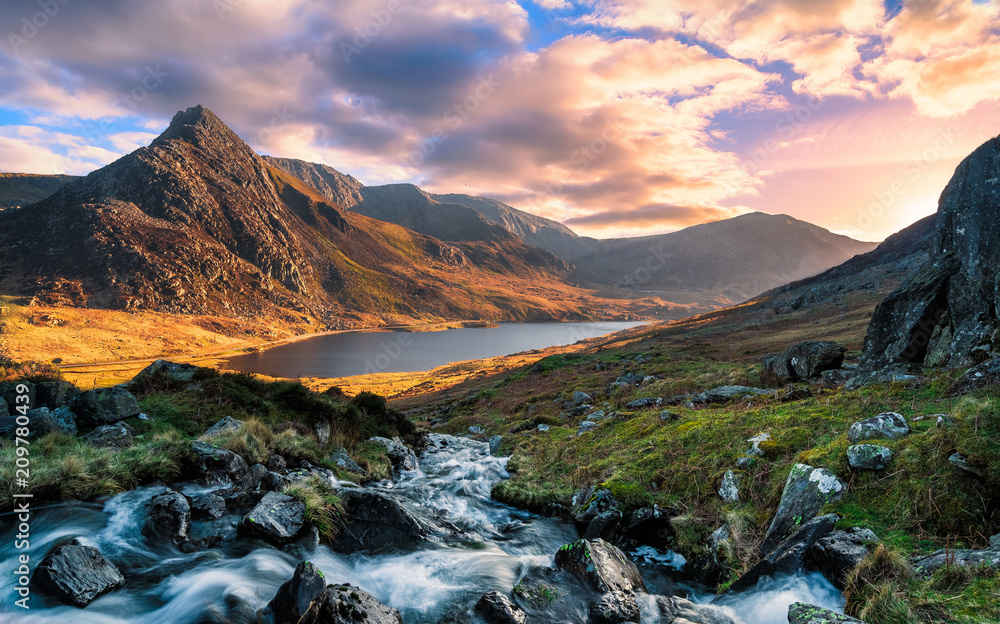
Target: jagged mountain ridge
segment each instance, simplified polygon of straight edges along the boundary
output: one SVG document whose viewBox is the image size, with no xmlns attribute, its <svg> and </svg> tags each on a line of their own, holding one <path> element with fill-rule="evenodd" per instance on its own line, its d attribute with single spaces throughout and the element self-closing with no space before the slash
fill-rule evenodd
<svg viewBox="0 0 1000 624">
<path fill-rule="evenodd" d="M 452 318 L 587 318 L 585 292 L 555 293 L 547 298 L 531 294 L 541 283 L 561 287 L 569 267 L 550 254 L 519 242 L 502 245 L 487 241 L 451 244 L 348 211 L 329 201 L 301 181 L 271 167 L 211 112 L 199 106 L 177 114 L 167 130 L 149 145 L 67 185 L 36 205 L 0 214 L 0 284 L 6 292 L 33 296 L 41 303 L 175 312 L 256 315 L 285 310 L 330 320 L 361 315 Z"/>
<path fill-rule="evenodd" d="M 641 297 L 652 296 L 673 302 L 714 308 L 741 302 L 773 288 L 820 273 L 860 253 L 871 251 L 878 244 L 854 240 L 787 216 L 756 213 L 692 227 L 670 234 L 622 239 L 596 239 L 578 236 L 566 226 L 519 210 L 492 199 L 459 194 L 431 194 L 409 183 L 368 187 L 326 165 L 286 159 L 271 159 L 272 164 L 308 182 L 315 181 L 326 198 L 344 198 L 344 187 L 352 190 L 346 208 L 382 220 L 393 222 L 447 241 L 490 240 L 500 235 L 501 228 L 526 243 L 547 250 L 575 266 L 574 280 L 583 285 L 601 289 L 610 296 Z"/>
</svg>

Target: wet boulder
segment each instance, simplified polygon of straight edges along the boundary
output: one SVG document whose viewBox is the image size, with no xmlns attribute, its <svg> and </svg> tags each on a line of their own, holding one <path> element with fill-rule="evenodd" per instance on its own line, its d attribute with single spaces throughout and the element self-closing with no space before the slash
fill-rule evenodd
<svg viewBox="0 0 1000 624">
<path fill-rule="evenodd" d="M 240 532 L 253 536 L 273 544 L 281 545 L 292 541 L 300 533 L 305 523 L 304 517 L 305 507 L 304 503 L 290 496 L 268 491 L 250 513 L 243 517 L 238 526 Z"/>
<path fill-rule="evenodd" d="M 490 452 L 491 456 L 498 456 L 503 439 L 503 436 L 499 435 L 493 435 L 488 440 Z"/>
<path fill-rule="evenodd" d="M 864 622 L 848 616 L 842 615 L 824 608 L 814 606 L 803 603 L 794 603 L 789 606 L 788 615 L 788 620 L 789 624 L 865 624 Z"/>
<path fill-rule="evenodd" d="M 346 585 L 329 585 L 312 603 L 309 608 L 303 615 L 298 624 L 387 624 L 403 624 L 403 620 L 397 609 L 384 605 L 366 592 L 354 586 Z"/>
<path fill-rule="evenodd" d="M 226 514 L 226 502 L 224 498 L 214 493 L 208 493 L 193 499 L 190 506 L 191 508 L 192 519 L 201 520 L 212 520 L 220 518 Z"/>
<path fill-rule="evenodd" d="M 699 605 L 680 597 L 651 596 L 643 599 L 648 609 L 657 617 L 654 621 L 664 624 L 742 624 L 742 622 L 733 618 L 722 609 L 709 605 Z M 636 622 L 640 621 L 636 618 Z"/>
<path fill-rule="evenodd" d="M 848 438 L 852 445 L 864 440 L 883 439 L 895 440 L 908 435 L 911 431 L 905 417 L 895 412 L 886 412 L 878 415 L 852 424 L 848 431 Z"/>
<path fill-rule="evenodd" d="M 358 465 L 346 452 L 337 452 L 330 456 L 329 461 L 343 470 L 351 473 L 363 475 L 365 474 L 365 470 Z"/>
<path fill-rule="evenodd" d="M 33 573 L 31 582 L 38 590 L 62 602 L 80 607 L 85 607 L 98 597 L 125 585 L 125 579 L 119 570 L 102 555 L 98 549 L 77 544 L 69 544 L 59 547 L 43 559 Z"/>
<path fill-rule="evenodd" d="M 386 495 L 369 490 L 344 489 L 341 494 L 344 509 L 343 516 L 346 521 L 341 527 L 330 546 L 336 551 L 344 553 L 389 550 L 407 547 L 424 539 L 427 534 L 419 520 L 398 501 Z"/>
<path fill-rule="evenodd" d="M 795 464 L 786 480 L 778 509 L 765 537 L 761 550 L 764 555 L 771 552 L 787 537 L 801 527 L 803 523 L 815 517 L 823 506 L 841 499 L 845 495 L 846 486 L 836 475 L 822 468 L 816 468 L 803 464 Z"/>
<path fill-rule="evenodd" d="M 797 344 L 781 353 L 774 353 L 766 355 L 763 360 L 763 375 L 785 383 L 800 381 L 807 381 L 818 376 L 824 371 L 837 369 L 842 366 L 847 349 L 838 343 L 830 341 L 808 341 Z"/>
<path fill-rule="evenodd" d="M 621 550 L 601 539 L 595 540 L 581 540 L 565 545 L 556 553 L 555 564 L 557 568 L 567 571 L 594 591 L 603 594 L 614 592 L 629 594 L 637 592 L 646 592 L 646 587 L 637 567 Z"/>
<path fill-rule="evenodd" d="M 876 535 L 869 529 L 856 527 L 848 531 L 835 531 L 815 542 L 806 552 L 806 564 L 809 569 L 821 572 L 834 586 L 843 591 L 846 577 L 871 551 L 871 545 L 879 541 Z"/>
<path fill-rule="evenodd" d="M 802 571 L 805 567 L 807 553 L 818 540 L 830 534 L 839 518 L 835 513 L 813 518 L 804 523 L 801 527 L 772 550 L 765 554 L 764 558 L 733 583 L 730 590 L 740 592 L 753 588 L 761 578 L 782 574 L 794 574 Z"/>
<path fill-rule="evenodd" d="M 198 474 L 203 482 L 207 485 L 221 485 L 232 483 L 239 487 L 246 488 L 252 486 L 252 479 L 249 467 L 244 459 L 235 453 L 203 441 L 196 441 L 191 444 L 191 449 L 195 457 Z"/>
<path fill-rule="evenodd" d="M 145 535 L 155 540 L 162 540 L 178 546 L 189 539 L 192 519 L 192 513 L 190 504 L 186 496 L 180 492 L 172 491 L 153 497 L 150 501 L 147 519 L 142 531 Z"/>
<path fill-rule="evenodd" d="M 527 615 L 522 609 L 511 601 L 509 597 L 497 591 L 491 591 L 483 595 L 476 603 L 475 610 L 486 619 L 489 624 L 525 624 L 527 620 Z"/>
<path fill-rule="evenodd" d="M 848 464 L 852 468 L 859 470 L 875 471 L 882 470 L 887 467 L 893 456 L 892 450 L 882 446 L 869 444 L 862 444 L 860 445 L 853 445 L 848 448 L 847 453 Z"/>
<path fill-rule="evenodd" d="M 318 568 L 308 561 L 303 561 L 298 564 L 291 579 L 280 586 L 275 596 L 268 605 L 267 609 L 273 616 L 274 624 L 297 624 L 313 602 L 326 590 L 326 582 L 323 574 Z"/>
<path fill-rule="evenodd" d="M 109 388 L 92 390 L 83 393 L 72 400 L 70 404 L 71 409 L 77 417 L 77 424 L 80 430 L 85 431 L 93 429 L 101 425 L 112 424 L 138 415 L 140 411 L 136 397 L 122 387 L 116 386 Z"/>
<path fill-rule="evenodd" d="M 611 592 L 603 595 L 598 601 L 591 604 L 589 608 L 589 624 L 625 624 L 639 621 L 641 614 L 635 597 L 632 593 Z"/>
<path fill-rule="evenodd" d="M 398 438 L 390 439 L 382 437 L 374 437 L 369 440 L 378 443 L 387 449 L 386 451 L 394 472 L 397 474 L 402 471 L 412 471 L 417 469 L 418 463 L 415 453 Z"/>
<path fill-rule="evenodd" d="M 713 531 L 706 542 L 705 554 L 687 557 L 682 568 L 683 572 L 706 586 L 713 587 L 717 586 L 729 577 L 731 568 L 729 561 L 731 550 L 731 532 L 728 525 L 724 525 Z"/>
<path fill-rule="evenodd" d="M 235 419 L 230 416 L 226 416 L 210 427 L 201 437 L 204 438 L 208 438 L 225 433 L 237 431 L 244 426 L 243 421 Z"/>
<path fill-rule="evenodd" d="M 582 528 L 588 526 L 593 519 L 605 512 L 619 509 L 620 504 L 609 489 L 592 487 L 587 490 L 580 490 L 574 496 L 572 501 L 574 518 L 575 522 Z"/>
</svg>

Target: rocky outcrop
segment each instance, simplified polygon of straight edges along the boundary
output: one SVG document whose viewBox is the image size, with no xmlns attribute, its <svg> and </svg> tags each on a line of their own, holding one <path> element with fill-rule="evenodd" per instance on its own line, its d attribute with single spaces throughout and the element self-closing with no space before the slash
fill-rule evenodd
<svg viewBox="0 0 1000 624">
<path fill-rule="evenodd" d="M 852 424 L 848 431 L 848 438 L 852 445 L 864 440 L 884 439 L 895 440 L 910 434 L 910 428 L 904 416 L 894 412 L 887 412 Z"/>
<path fill-rule="evenodd" d="M 581 540 L 565 545 L 555 554 L 555 567 L 568 572 L 601 597 L 590 606 L 590 620 L 596 624 L 617 624 L 638 620 L 639 611 L 636 602 L 636 594 L 646 592 L 646 586 L 635 564 L 618 548 L 600 539 L 592 540 Z"/>
<path fill-rule="evenodd" d="M 795 464 L 787 477 L 778 509 L 765 537 L 761 550 L 763 554 L 770 553 L 789 535 L 815 516 L 825 505 L 840 500 L 844 495 L 846 487 L 836 475 L 824 469 L 816 468 L 803 464 Z"/>
<path fill-rule="evenodd" d="M 396 609 L 386 606 L 361 589 L 351 585 L 328 585 L 324 591 L 314 600 L 309 608 L 303 615 L 298 624 L 387 624 L 404 624 L 400 614 Z"/>
<path fill-rule="evenodd" d="M 215 446 L 207 442 L 197 441 L 191 443 L 191 450 L 195 456 L 197 469 L 200 479 L 207 485 L 222 485 L 230 483 L 243 488 L 249 487 L 252 483 L 249 467 L 244 459 L 235 453 Z"/>
<path fill-rule="evenodd" d="M 831 533 L 839 517 L 835 513 L 807 520 L 800 528 L 765 555 L 766 556 L 732 584 L 731 591 L 741 592 L 754 587 L 761 578 L 781 574 L 792 574 L 802 571 L 805 565 L 807 553 L 817 541 Z"/>
<path fill-rule="evenodd" d="M 230 432 L 236 431 L 243 427 L 244 423 L 227 415 L 210 427 L 202 436 L 202 438 L 208 438 Z"/>
<path fill-rule="evenodd" d="M 27 412 L 30 420 L 30 437 L 40 437 L 52 433 L 63 433 L 69 435 L 76 435 L 78 431 L 76 416 L 68 406 L 63 406 L 50 411 L 46 406 Z"/>
<path fill-rule="evenodd" d="M 856 527 L 848 531 L 835 531 L 815 542 L 806 552 L 806 565 L 808 569 L 819 571 L 838 589 L 844 591 L 846 576 L 863 560 L 870 554 L 872 545 L 879 541 L 876 535 L 869 529 Z"/>
<path fill-rule="evenodd" d="M 111 388 L 91 390 L 83 393 L 75 398 L 70 404 L 71 409 L 77 417 L 77 425 L 81 431 L 88 431 L 101 425 L 110 424 L 136 416 L 140 413 L 138 403 L 134 395 L 122 387 L 117 386 Z"/>
<path fill-rule="evenodd" d="M 929 555 L 912 559 L 911 565 L 915 573 L 924 578 L 929 578 L 939 569 L 946 566 L 965 568 L 972 568 L 981 567 L 996 570 L 1000 569 L 1000 541 L 995 541 L 989 548 L 981 550 L 955 549 L 939 550 Z"/>
<path fill-rule="evenodd" d="M 780 353 L 767 354 L 763 359 L 763 375 L 774 379 L 783 383 L 801 381 L 807 381 L 818 376 L 823 372 L 840 368 L 843 363 L 847 349 L 840 344 L 830 341 L 806 341 L 798 344 Z"/>
<path fill-rule="evenodd" d="M 971 366 L 995 356 L 998 346 L 998 268 L 1000 264 L 1000 218 L 1000 141 L 999 137 L 985 143 L 959 165 L 939 200 L 933 258 L 884 300 L 875 310 L 865 340 L 860 366 L 862 375 L 870 375 L 893 363 L 908 362 L 953 368 Z"/>
<path fill-rule="evenodd" d="M 159 379 L 174 385 L 189 384 L 200 367 L 191 364 L 177 363 L 160 359 L 155 361 L 134 376 L 128 385 L 131 389 L 143 388 L 156 384 Z"/>
<path fill-rule="evenodd" d="M 81 607 L 85 607 L 98 597 L 125 585 L 125 579 L 119 570 L 102 555 L 96 548 L 75 544 L 69 544 L 58 548 L 42 560 L 34 572 L 31 583 L 41 591 L 65 603 Z"/>
<path fill-rule="evenodd" d="M 952 396 L 967 394 L 985 388 L 997 386 L 1000 382 L 1000 358 L 994 358 L 976 365 L 952 383 L 946 393 Z"/>
<path fill-rule="evenodd" d="M 331 546 L 336 551 L 346 553 L 365 551 L 391 550 L 409 546 L 426 538 L 426 533 L 419 520 L 399 502 L 389 496 L 368 490 L 345 489 L 341 493 L 344 510 L 342 516 L 345 520 Z"/>
<path fill-rule="evenodd" d="M 241 520 L 238 528 L 243 533 L 256 537 L 273 544 L 284 544 L 293 540 L 298 536 L 304 525 L 305 504 L 292 497 L 274 492 L 267 492 L 250 513 Z"/>
<path fill-rule="evenodd" d="M 511 601 L 509 597 L 497 591 L 491 591 L 483 595 L 476 603 L 475 610 L 486 619 L 489 624 L 526 624 L 527 616 L 523 610 Z"/>
<path fill-rule="evenodd" d="M 418 463 L 415 453 L 398 438 L 392 439 L 381 437 L 373 437 L 369 441 L 376 442 L 385 447 L 395 475 L 402 471 L 412 471 L 417 469 Z"/>
<path fill-rule="evenodd" d="M 788 620 L 789 624 L 864 624 L 866 623 L 854 618 L 836 613 L 827 609 L 803 603 L 794 603 L 789 606 L 788 615 Z"/>
<path fill-rule="evenodd" d="M 161 494 L 152 498 L 149 505 L 149 511 L 143 531 L 148 537 L 178 545 L 188 540 L 190 536 L 192 517 L 190 504 L 186 496 L 179 492 L 173 491 Z"/>
<path fill-rule="evenodd" d="M 272 616 L 275 624 L 297 624 L 305 613 L 309 610 L 310 606 L 326 589 L 326 583 L 323 573 L 314 565 L 306 560 L 296 566 L 292 578 L 280 586 L 275 596 L 268 605 L 267 610 Z"/>
</svg>

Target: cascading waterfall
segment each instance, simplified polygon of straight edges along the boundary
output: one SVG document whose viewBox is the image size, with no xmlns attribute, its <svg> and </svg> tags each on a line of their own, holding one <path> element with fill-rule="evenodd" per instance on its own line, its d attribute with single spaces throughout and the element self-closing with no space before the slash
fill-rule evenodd
<svg viewBox="0 0 1000 624">
<path fill-rule="evenodd" d="M 232 546 L 189 553 L 149 544 L 141 532 L 149 499 L 167 490 L 163 487 L 143 487 L 98 503 L 62 502 L 36 509 L 30 553 L 33 567 L 53 548 L 74 538 L 96 547 L 125 573 L 126 587 L 99 598 L 84 609 L 58 604 L 33 591 L 30 612 L 15 606 L 13 588 L 0 598 L 0 624 L 23 624 L 200 624 L 204 622 L 254 621 L 254 614 L 271 600 L 280 585 L 290 578 L 296 564 L 305 556 L 324 572 L 328 582 L 355 584 L 385 603 L 399 609 L 406 624 L 481 622 L 472 610 L 477 599 L 490 589 L 508 593 L 528 570 L 552 566 L 558 547 L 579 538 L 574 526 L 563 521 L 540 517 L 490 500 L 491 487 L 506 477 L 507 458 L 490 457 L 487 443 L 431 433 L 431 443 L 421 456 L 420 469 L 401 476 L 397 481 L 369 485 L 407 501 L 414 513 L 445 519 L 460 530 L 461 537 L 441 543 L 427 543 L 405 552 L 343 555 L 321 545 L 310 553 L 285 552 L 251 540 L 238 540 Z M 843 603 L 840 595 L 820 574 L 764 580 L 754 591 L 722 598 L 683 584 L 671 585 L 672 590 L 702 604 L 713 601 L 750 624 L 786 624 L 787 605 L 798 600 L 835 609 Z M 563 604 L 549 610 L 532 610 L 532 622 L 587 623 L 585 605 Z M 0 538 L 0 578 L 13 579 L 16 566 L 13 523 L 7 515 Z M 672 555 L 645 548 L 636 554 L 643 572 L 670 578 Z M 656 623 L 640 598 L 643 622 Z M 190 484 L 183 489 L 190 495 L 209 490 Z M 662 592 L 666 582 L 649 583 Z"/>
</svg>

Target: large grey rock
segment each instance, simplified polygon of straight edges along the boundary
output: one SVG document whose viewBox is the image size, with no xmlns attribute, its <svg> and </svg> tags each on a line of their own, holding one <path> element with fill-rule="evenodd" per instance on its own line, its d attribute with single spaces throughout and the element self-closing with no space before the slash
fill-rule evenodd
<svg viewBox="0 0 1000 624">
<path fill-rule="evenodd" d="M 837 369 L 841 367 L 847 349 L 838 343 L 827 341 L 806 341 L 798 344 L 780 353 L 774 353 L 766 355 L 763 360 L 763 374 L 777 379 L 782 382 L 806 381 L 819 375 L 824 371 Z"/>
<path fill-rule="evenodd" d="M 1000 569 L 1000 544 L 992 544 L 989 548 L 981 550 L 958 549 L 940 550 L 928 555 L 911 559 L 911 565 L 915 573 L 924 578 L 929 578 L 934 572 L 943 567 L 977 568 L 982 567 L 996 570 Z"/>
<path fill-rule="evenodd" d="M 1000 382 L 1000 358 L 994 358 L 974 366 L 951 384 L 947 391 L 948 395 L 964 395 L 984 388 L 997 386 Z"/>
<path fill-rule="evenodd" d="M 243 421 L 235 419 L 230 416 L 226 416 L 210 427 L 202 436 L 202 438 L 208 438 L 225 433 L 237 431 L 244 425 Z"/>
<path fill-rule="evenodd" d="M 398 549 L 410 546 L 424 539 L 426 532 L 420 521 L 399 502 L 389 496 L 369 490 L 345 490 L 341 492 L 345 522 L 341 527 L 331 546 L 335 551 L 347 553 L 361 551 L 377 551 Z"/>
<path fill-rule="evenodd" d="M 741 592 L 753 588 L 762 578 L 781 574 L 791 575 L 804 570 L 808 552 L 818 540 L 831 533 L 839 517 L 835 513 L 807 520 L 800 528 L 765 555 L 766 556 L 732 584 L 731 591 Z"/>
<path fill-rule="evenodd" d="M 220 518 L 226 514 L 226 502 L 224 498 L 214 493 L 206 493 L 192 500 L 190 504 L 192 519 L 199 520 L 214 520 Z"/>
<path fill-rule="evenodd" d="M 275 596 L 268 605 L 268 610 L 274 618 L 274 624 L 297 624 L 302 616 L 308 611 L 310 606 L 326 589 L 326 584 L 323 573 L 314 565 L 306 560 L 298 564 L 291 579 L 280 586 Z"/>
<path fill-rule="evenodd" d="M 998 268 L 1000 264 L 1000 188 L 1000 137 L 988 141 L 962 162 L 940 197 L 937 217 L 936 238 L 930 261 L 879 304 L 874 313 L 866 336 L 860 365 L 863 372 L 876 371 L 895 362 L 912 362 L 953 368 L 973 366 L 997 349 L 998 307 Z"/>
<path fill-rule="evenodd" d="M 876 535 L 869 529 L 856 527 L 848 531 L 835 531 L 817 541 L 806 551 L 806 563 L 808 568 L 822 573 L 834 586 L 843 591 L 846 577 L 871 551 L 871 545 L 879 541 Z"/>
<path fill-rule="evenodd" d="M 584 404 L 591 403 L 593 399 L 590 395 L 581 391 L 575 391 L 572 396 L 571 400 L 574 405 L 579 406 Z"/>
<path fill-rule="evenodd" d="M 232 483 L 238 487 L 246 488 L 252 486 L 252 478 L 249 467 L 242 457 L 231 451 L 217 447 L 207 442 L 201 441 L 195 441 L 190 445 L 196 460 L 196 466 L 201 480 L 208 485 L 216 485 Z"/>
<path fill-rule="evenodd" d="M 663 624 L 743 624 L 742 621 L 736 619 L 720 608 L 709 605 L 700 605 L 680 597 L 651 596 L 642 600 L 657 619 L 653 621 Z"/>
<path fill-rule="evenodd" d="M 179 492 L 171 491 L 154 497 L 150 500 L 148 516 L 142 532 L 149 537 L 156 540 L 163 540 L 178 545 L 188 540 L 190 536 L 192 517 L 190 504 L 186 496 Z"/>
<path fill-rule="evenodd" d="M 386 606 L 364 591 L 351 585 L 328 585 L 316 600 L 312 602 L 309 608 L 297 624 L 404 624 L 400 614 L 395 608 Z"/>
<path fill-rule="evenodd" d="M 140 413 L 137 400 L 130 392 L 119 386 L 110 388 L 93 390 L 85 392 L 78 396 L 70 403 L 70 407 L 77 417 L 77 426 L 82 431 L 87 431 L 105 424 L 110 424 L 136 416 Z"/>
<path fill-rule="evenodd" d="M 52 410 L 66 406 L 74 399 L 81 394 L 81 391 L 71 383 L 63 380 L 55 380 L 57 381 L 39 382 L 34 384 L 35 396 L 35 406 L 45 406 Z"/>
<path fill-rule="evenodd" d="M 42 560 L 32 575 L 31 583 L 41 591 L 65 603 L 84 608 L 99 596 L 124 586 L 125 579 L 119 570 L 102 555 L 96 548 L 75 544 L 69 544 L 58 548 Z"/>
<path fill-rule="evenodd" d="M 719 488 L 718 493 L 724 502 L 731 503 L 739 502 L 739 477 L 731 470 L 725 473 Z"/>
<path fill-rule="evenodd" d="M 190 383 L 194 375 L 200 368 L 190 364 L 176 363 L 161 359 L 155 361 L 137 374 L 133 378 L 129 383 L 129 387 L 136 388 L 163 379 L 170 383 Z"/>
<path fill-rule="evenodd" d="M 362 475 L 365 474 L 365 470 L 358 465 L 346 452 L 338 452 L 330 456 L 329 461 L 343 470 L 353 473 Z"/>
<path fill-rule="evenodd" d="M 823 506 L 841 499 L 845 493 L 846 486 L 836 475 L 822 468 L 816 468 L 803 464 L 795 464 L 787 477 L 778 509 L 765 537 L 761 549 L 763 554 L 771 553 L 783 540 L 809 520 L 815 517 Z"/>
<path fill-rule="evenodd" d="M 860 470 L 875 471 L 881 470 L 887 467 L 893 456 L 892 450 L 882 446 L 869 444 L 863 444 L 861 445 L 853 445 L 848 448 L 847 453 L 848 464 L 852 468 Z"/>
<path fill-rule="evenodd" d="M 476 603 L 475 610 L 485 618 L 489 624 L 526 624 L 527 616 L 523 610 L 511 601 L 509 597 L 497 591 L 492 591 L 484 594 Z"/>
<path fill-rule="evenodd" d="M 621 550 L 601 539 L 595 540 L 580 540 L 564 545 L 555 555 L 555 566 L 568 572 L 598 593 L 605 594 L 613 592 L 632 594 L 639 591 L 646 592 L 646 587 L 637 567 Z"/>
<path fill-rule="evenodd" d="M 627 403 L 623 406 L 627 409 L 639 409 L 662 406 L 664 400 L 660 397 L 651 397 L 647 398 L 643 398 L 634 400 Z"/>
<path fill-rule="evenodd" d="M 894 412 L 887 412 L 852 424 L 848 431 L 848 438 L 852 445 L 864 440 L 885 439 L 895 440 L 909 434 L 911 430 L 904 416 Z"/>
<path fill-rule="evenodd" d="M 610 592 L 600 597 L 598 601 L 591 604 L 589 608 L 589 624 L 626 624 L 640 621 L 641 614 L 634 593 Z"/>
<path fill-rule="evenodd" d="M 730 385 L 714 388 L 690 397 L 690 401 L 695 404 L 720 404 L 739 399 L 753 398 L 763 396 L 772 396 L 776 395 L 777 391 L 772 389 L 763 389 L 752 387 L 737 385 Z"/>
<path fill-rule="evenodd" d="M 295 539 L 303 528 L 305 507 L 304 503 L 290 496 L 268 491 L 250 513 L 241 520 L 238 527 L 241 532 L 264 540 L 273 544 L 285 544 Z"/>
<path fill-rule="evenodd" d="M 415 453 L 398 438 L 390 439 L 382 437 L 373 437 L 369 441 L 376 442 L 385 447 L 394 472 L 398 474 L 401 471 L 412 471 L 418 469 L 418 462 Z"/>
<path fill-rule="evenodd" d="M 789 606 L 788 615 L 788 620 L 789 624 L 865 624 L 864 622 L 848 616 L 842 615 L 824 608 L 814 606 L 803 603 L 794 603 Z"/>
<path fill-rule="evenodd" d="M 90 433 L 84 437 L 87 442 L 95 446 L 107 448 L 115 448 L 119 449 L 131 446 L 133 442 L 134 429 L 126 423 L 121 422 L 109 425 L 102 425 L 96 428 Z"/>
</svg>

